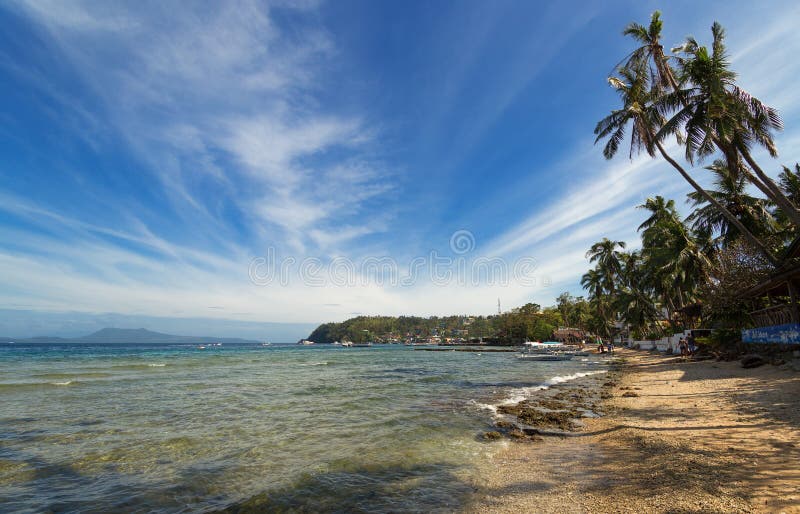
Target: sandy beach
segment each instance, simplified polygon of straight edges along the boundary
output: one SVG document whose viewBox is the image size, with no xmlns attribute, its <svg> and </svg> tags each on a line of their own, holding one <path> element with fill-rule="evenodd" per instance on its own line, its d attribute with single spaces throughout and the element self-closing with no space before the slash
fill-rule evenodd
<svg viewBox="0 0 800 514">
<path fill-rule="evenodd" d="M 739 362 L 693 361 L 641 351 L 620 350 L 621 365 L 606 375 L 602 402 L 597 406 L 603 417 L 583 420 L 584 424 L 568 434 L 521 441 L 508 440 L 485 471 L 486 483 L 477 493 L 467 512 L 800 512 L 800 374 L 787 364 L 780 366 L 766 365 L 753 369 L 743 369 Z M 589 387 L 598 387 L 596 380 L 589 382 Z"/>
</svg>

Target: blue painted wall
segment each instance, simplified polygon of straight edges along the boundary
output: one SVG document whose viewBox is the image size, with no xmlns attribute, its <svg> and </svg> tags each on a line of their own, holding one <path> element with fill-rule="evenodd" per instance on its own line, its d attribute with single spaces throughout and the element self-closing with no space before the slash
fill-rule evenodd
<svg viewBox="0 0 800 514">
<path fill-rule="evenodd" d="M 746 343 L 773 343 L 796 344 L 800 344 L 800 324 L 793 323 L 789 324 L 764 327 L 742 330 L 742 341 Z"/>
</svg>

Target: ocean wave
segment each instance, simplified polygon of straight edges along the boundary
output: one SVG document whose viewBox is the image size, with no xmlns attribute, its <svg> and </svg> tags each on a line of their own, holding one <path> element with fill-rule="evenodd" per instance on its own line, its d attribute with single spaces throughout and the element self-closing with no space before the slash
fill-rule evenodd
<svg viewBox="0 0 800 514">
<path fill-rule="evenodd" d="M 64 379 L 87 378 L 105 378 L 113 376 L 111 373 L 74 371 L 70 373 L 38 373 L 32 374 L 29 376 L 39 379 L 48 379 L 53 380 Z"/>
<path fill-rule="evenodd" d="M 53 387 L 60 387 L 69 386 L 80 383 L 78 381 L 73 379 L 74 380 L 39 382 L 22 382 L 0 383 L 0 391 L 6 391 L 11 392 L 15 390 L 28 390 L 33 389 Z"/>
<path fill-rule="evenodd" d="M 127 364 L 117 364 L 110 366 L 114 371 L 129 370 L 142 370 L 157 367 L 165 367 L 168 365 L 165 363 L 131 363 Z"/>
</svg>

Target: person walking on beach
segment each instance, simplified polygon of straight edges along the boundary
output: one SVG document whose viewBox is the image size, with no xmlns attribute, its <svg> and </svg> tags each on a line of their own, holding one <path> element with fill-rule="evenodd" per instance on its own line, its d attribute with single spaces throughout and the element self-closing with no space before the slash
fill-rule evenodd
<svg viewBox="0 0 800 514">
<path fill-rule="evenodd" d="M 688 354 L 688 349 L 687 342 L 685 338 L 681 337 L 679 341 L 679 347 L 681 356 L 685 358 Z"/>
<path fill-rule="evenodd" d="M 604 346 L 603 341 L 601 337 L 598 337 L 597 340 L 598 349 L 598 353 L 604 353 Z"/>
<path fill-rule="evenodd" d="M 613 354 L 613 339 L 609 339 L 606 344 L 608 353 Z"/>
<path fill-rule="evenodd" d="M 687 354 L 692 357 L 695 353 L 697 349 L 694 336 L 691 332 L 687 339 Z"/>
</svg>

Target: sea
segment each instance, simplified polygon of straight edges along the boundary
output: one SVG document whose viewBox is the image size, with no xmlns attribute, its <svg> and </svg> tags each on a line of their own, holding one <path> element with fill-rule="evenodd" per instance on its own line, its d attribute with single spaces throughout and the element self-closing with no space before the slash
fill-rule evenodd
<svg viewBox="0 0 800 514">
<path fill-rule="evenodd" d="M 0 344 L 0 512 L 355 512 L 454 512 L 463 507 L 480 483 L 480 468 L 504 443 L 483 440 L 499 404 L 519 401 L 557 383 L 604 371 L 604 363 L 593 357 L 556 362 L 519 362 L 513 353 L 422 351 L 401 345 L 348 348 L 318 345 L 230 345 L 218 346 L 119 344 L 12 344 Z"/>
</svg>

